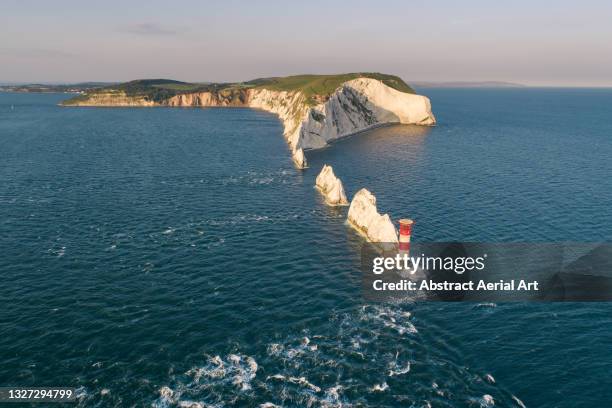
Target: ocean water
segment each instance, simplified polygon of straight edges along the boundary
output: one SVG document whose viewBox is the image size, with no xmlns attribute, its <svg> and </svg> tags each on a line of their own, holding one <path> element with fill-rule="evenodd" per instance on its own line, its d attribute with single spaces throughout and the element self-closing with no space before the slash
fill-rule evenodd
<svg viewBox="0 0 612 408">
<path fill-rule="evenodd" d="M 360 239 L 344 224 L 347 208 L 327 208 L 312 185 L 324 163 L 332 164 L 350 196 L 364 186 L 377 196 L 380 209 L 395 218 L 415 218 L 414 241 L 555 242 L 559 241 L 612 242 L 612 121 L 612 91 L 587 89 L 427 89 L 439 124 L 436 128 L 394 126 L 365 132 L 308 155 L 310 168 L 303 172 L 294 169 L 276 116 L 250 109 L 163 109 L 61 108 L 56 105 L 65 95 L 0 93 L 0 386 L 76 386 L 79 407 L 162 407 L 301 406 L 452 407 L 523 406 L 544 407 L 606 406 L 612 398 L 609 376 L 612 371 L 612 305 L 604 303 L 525 304 L 366 303 L 361 296 Z"/>
</svg>

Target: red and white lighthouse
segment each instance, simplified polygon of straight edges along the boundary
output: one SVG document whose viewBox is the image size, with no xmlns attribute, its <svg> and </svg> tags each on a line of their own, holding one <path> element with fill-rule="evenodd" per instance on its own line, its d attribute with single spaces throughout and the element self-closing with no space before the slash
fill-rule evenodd
<svg viewBox="0 0 612 408">
<path fill-rule="evenodd" d="M 409 255 L 410 247 L 411 236 L 411 232 L 414 221 L 410 219 L 400 219 L 399 222 L 400 227 L 399 232 L 399 250 L 400 254 L 404 254 Z"/>
</svg>

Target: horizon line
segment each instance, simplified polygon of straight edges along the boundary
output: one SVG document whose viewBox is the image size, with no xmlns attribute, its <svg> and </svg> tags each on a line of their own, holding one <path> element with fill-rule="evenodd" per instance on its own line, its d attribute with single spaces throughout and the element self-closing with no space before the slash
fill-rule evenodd
<svg viewBox="0 0 612 408">
<path fill-rule="evenodd" d="M 612 84 L 593 85 L 571 84 L 527 84 L 518 82 L 503 80 L 416 80 L 408 81 L 404 80 L 408 85 L 418 87 L 478 87 L 478 85 L 487 85 L 483 87 L 518 88 L 612 88 Z M 194 81 L 180 80 L 169 78 L 140 78 L 120 81 L 104 80 L 58 81 L 4 81 L 0 80 L 0 86 L 9 86 L 42 85 L 56 86 L 63 85 L 76 85 L 90 83 L 111 85 L 129 82 L 137 80 L 156 79 L 162 79 L 175 80 L 187 83 L 201 84 L 214 83 L 225 83 L 229 84 L 245 82 L 249 80 L 235 81 Z M 311 75 L 309 74 L 293 74 L 285 76 L 304 75 Z M 270 78 L 276 77 L 272 75 Z"/>
</svg>

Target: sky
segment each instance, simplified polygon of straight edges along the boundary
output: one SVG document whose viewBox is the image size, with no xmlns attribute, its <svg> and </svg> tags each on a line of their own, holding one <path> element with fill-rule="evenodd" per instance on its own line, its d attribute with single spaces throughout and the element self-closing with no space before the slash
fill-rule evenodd
<svg viewBox="0 0 612 408">
<path fill-rule="evenodd" d="M 612 86 L 612 2 L 600 1 L 402 1 L 256 1 L 121 1 L 107 0 L 103 2 L 4 0 L 0 6 L 0 82 L 42 82 L 71 83 L 83 81 L 123 81 L 145 78 L 166 78 L 197 82 L 232 82 L 264 77 L 306 73 L 329 73 L 373 71 L 398 75 L 408 82 L 427 81 L 505 81 L 538 86 Z"/>
</svg>

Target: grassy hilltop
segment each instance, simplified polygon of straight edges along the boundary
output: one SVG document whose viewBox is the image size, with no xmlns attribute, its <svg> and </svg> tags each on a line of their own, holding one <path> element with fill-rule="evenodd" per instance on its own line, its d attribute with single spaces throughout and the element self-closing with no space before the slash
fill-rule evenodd
<svg viewBox="0 0 612 408">
<path fill-rule="evenodd" d="M 131 97 L 143 97 L 147 100 L 161 102 L 179 94 L 185 94 L 197 92 L 211 92 L 222 93 L 251 88 L 267 89 L 275 91 L 300 91 L 305 95 L 307 104 L 316 104 L 319 100 L 324 100 L 330 95 L 344 82 L 360 77 L 366 77 L 380 80 L 388 86 L 402 92 L 409 93 L 414 93 L 413 89 L 400 78 L 396 76 L 377 73 L 348 73 L 333 75 L 299 75 L 283 77 L 262 78 L 240 83 L 190 83 L 165 79 L 154 79 L 136 80 L 124 83 L 91 90 L 86 93 L 67 100 L 63 104 L 68 105 L 87 99 L 90 94 L 119 92 Z"/>
</svg>

